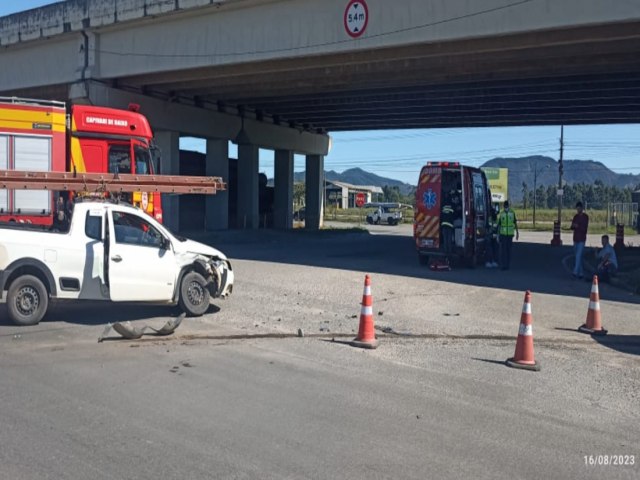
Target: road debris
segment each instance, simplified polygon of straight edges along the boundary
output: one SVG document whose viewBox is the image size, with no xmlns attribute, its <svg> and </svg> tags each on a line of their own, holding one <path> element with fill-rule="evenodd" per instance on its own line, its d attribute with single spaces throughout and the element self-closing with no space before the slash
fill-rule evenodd
<svg viewBox="0 0 640 480">
<path fill-rule="evenodd" d="M 98 343 L 103 342 L 112 328 L 125 339 L 132 340 L 140 339 L 143 335 L 166 336 L 173 334 L 178 327 L 180 325 L 186 314 L 183 313 L 175 318 L 169 320 L 159 329 L 146 325 L 140 328 L 135 327 L 130 321 L 110 323 L 106 326 L 104 330 L 98 339 Z M 153 333 L 146 333 L 147 329 L 153 331 Z"/>
</svg>

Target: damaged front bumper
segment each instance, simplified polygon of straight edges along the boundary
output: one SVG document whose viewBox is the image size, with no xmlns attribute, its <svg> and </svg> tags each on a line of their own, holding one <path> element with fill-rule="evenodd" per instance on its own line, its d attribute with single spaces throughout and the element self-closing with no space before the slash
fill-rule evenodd
<svg viewBox="0 0 640 480">
<path fill-rule="evenodd" d="M 212 283 L 210 292 L 212 297 L 217 298 L 224 298 L 231 294 L 233 290 L 234 274 L 230 262 L 227 260 L 213 260 L 208 263 L 211 270 L 211 274 L 214 280 Z"/>
</svg>

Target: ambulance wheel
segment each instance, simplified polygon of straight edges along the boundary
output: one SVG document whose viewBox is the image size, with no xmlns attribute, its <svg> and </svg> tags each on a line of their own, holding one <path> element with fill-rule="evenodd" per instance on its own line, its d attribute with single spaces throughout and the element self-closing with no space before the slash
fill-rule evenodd
<svg viewBox="0 0 640 480">
<path fill-rule="evenodd" d="M 30 275 L 22 275 L 12 282 L 7 293 L 7 306 L 9 317 L 16 325 L 25 326 L 38 324 L 47 311 L 48 305 L 48 293 L 42 281 L 37 277 Z"/>
<path fill-rule="evenodd" d="M 179 305 L 186 314 L 191 317 L 203 315 L 208 310 L 210 302 L 210 293 L 207 287 L 207 281 L 203 276 L 196 272 L 192 271 L 184 275 L 180 287 Z"/>
</svg>

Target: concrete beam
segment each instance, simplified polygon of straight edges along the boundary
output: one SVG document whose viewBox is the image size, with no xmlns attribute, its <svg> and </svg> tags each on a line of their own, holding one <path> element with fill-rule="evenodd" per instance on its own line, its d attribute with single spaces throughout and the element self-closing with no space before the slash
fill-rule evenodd
<svg viewBox="0 0 640 480">
<path fill-rule="evenodd" d="M 306 195 L 305 218 L 305 228 L 311 230 L 319 230 L 323 225 L 324 201 L 324 157 L 320 155 L 306 155 Z"/>
<path fill-rule="evenodd" d="M 293 220 L 293 190 L 294 168 L 294 161 L 293 152 L 285 150 L 277 150 L 275 153 L 275 178 L 274 221 L 274 227 L 281 229 L 291 229 Z"/>
<path fill-rule="evenodd" d="M 206 230 L 221 230 L 228 229 L 229 223 L 229 192 L 227 186 L 227 190 L 218 192 L 216 195 L 208 195 L 205 200 L 205 226 Z M 229 169 L 228 140 L 208 139 L 206 143 L 206 176 L 220 176 L 226 184 L 229 182 Z"/>
<path fill-rule="evenodd" d="M 86 102 L 96 105 L 126 109 L 131 102 L 140 104 L 142 113 L 148 118 L 154 130 L 165 130 L 178 131 L 185 135 L 204 138 L 221 138 L 234 139 L 243 125 L 240 117 L 235 115 L 159 99 L 110 87 L 96 82 L 86 81 L 71 84 L 69 98 L 77 103 Z M 252 145 L 272 150 L 283 149 L 305 154 L 326 155 L 329 149 L 330 139 L 328 135 L 312 133 L 249 118 L 244 118 L 244 129 Z"/>
<path fill-rule="evenodd" d="M 175 131 L 158 131 L 155 136 L 156 142 L 161 151 L 160 173 L 167 175 L 173 174 L 174 175 L 179 174 L 180 169 L 179 158 L 179 133 Z M 173 194 L 162 194 L 163 224 L 173 231 L 179 231 L 179 195 Z"/>
<path fill-rule="evenodd" d="M 259 150 L 257 146 L 253 145 L 239 145 L 238 148 L 237 201 L 237 224 L 238 228 L 258 229 L 259 225 Z"/>
<path fill-rule="evenodd" d="M 77 0 L 56 3 L 5 16 L 0 18 L 0 45 L 4 46 L 21 42 L 39 39 L 46 39 L 53 36 L 82 31 L 88 28 L 103 27 L 146 19 L 154 19 L 163 14 L 170 14 L 200 7 L 212 6 L 213 0 L 147 0 L 143 1 L 137 0 Z M 216 0 L 217 8 L 223 5 L 239 3 L 243 0 Z M 257 0 L 265 2 L 269 0 Z"/>
</svg>

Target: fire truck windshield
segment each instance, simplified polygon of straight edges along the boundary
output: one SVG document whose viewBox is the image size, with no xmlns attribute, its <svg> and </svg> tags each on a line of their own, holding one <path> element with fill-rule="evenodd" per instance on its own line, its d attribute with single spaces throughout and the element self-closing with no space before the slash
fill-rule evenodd
<svg viewBox="0 0 640 480">
<path fill-rule="evenodd" d="M 109 149 L 109 173 L 117 173 L 128 174 L 132 173 L 131 168 L 130 153 L 129 146 L 125 145 L 111 145 Z"/>
<path fill-rule="evenodd" d="M 151 167 L 152 163 L 151 160 L 151 156 L 149 150 L 140 146 L 135 146 L 134 150 L 135 154 L 135 170 L 137 174 L 149 174 L 153 173 Z"/>
</svg>

